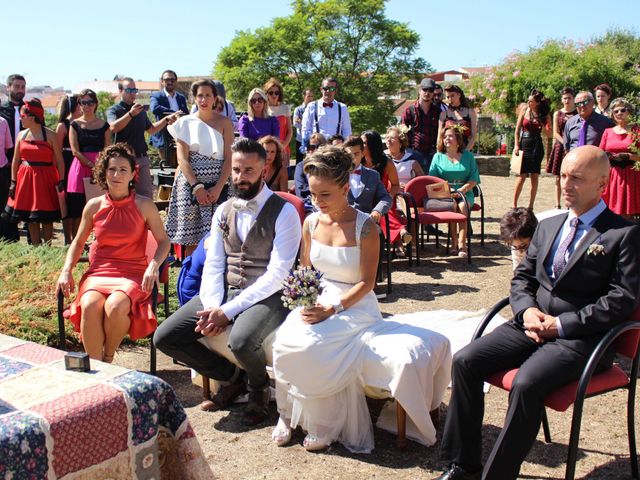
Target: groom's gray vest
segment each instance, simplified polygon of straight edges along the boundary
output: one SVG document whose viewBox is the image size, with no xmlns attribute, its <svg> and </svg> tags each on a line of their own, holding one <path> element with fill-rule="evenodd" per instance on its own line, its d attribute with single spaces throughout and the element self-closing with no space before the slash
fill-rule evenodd
<svg viewBox="0 0 640 480">
<path fill-rule="evenodd" d="M 266 268 L 270 260 L 275 234 L 275 226 L 277 218 L 286 201 L 274 193 L 267 200 L 249 231 L 243 243 L 238 236 L 236 226 L 236 218 L 237 210 L 233 206 L 233 201 L 226 202 L 223 207 L 223 215 L 229 228 L 229 233 L 224 237 L 224 247 L 227 259 L 226 282 L 228 286 L 243 289 L 251 285 L 266 272 Z"/>
</svg>

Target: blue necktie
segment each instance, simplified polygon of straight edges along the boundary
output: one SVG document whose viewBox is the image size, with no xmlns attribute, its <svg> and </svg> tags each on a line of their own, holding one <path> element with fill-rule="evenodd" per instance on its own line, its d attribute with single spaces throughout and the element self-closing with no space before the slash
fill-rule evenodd
<svg viewBox="0 0 640 480">
<path fill-rule="evenodd" d="M 573 241 L 575 238 L 578 226 L 580 222 L 579 218 L 576 217 L 570 221 L 570 230 L 568 234 L 559 246 L 554 257 L 552 268 L 556 281 L 561 274 L 566 265 L 567 261 L 565 260 L 566 254 Z"/>
<path fill-rule="evenodd" d="M 587 144 L 586 141 L 587 128 L 588 124 L 587 125 L 587 120 L 584 120 L 582 124 L 579 133 L 578 147 L 583 146 Z"/>
</svg>

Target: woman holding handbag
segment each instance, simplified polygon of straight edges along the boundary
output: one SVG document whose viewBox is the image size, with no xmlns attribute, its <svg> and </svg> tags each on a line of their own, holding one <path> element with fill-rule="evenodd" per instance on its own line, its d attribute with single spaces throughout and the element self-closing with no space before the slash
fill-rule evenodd
<svg viewBox="0 0 640 480">
<path fill-rule="evenodd" d="M 442 136 L 438 144 L 438 152 L 434 156 L 429 171 L 429 175 L 437 177 L 447 181 L 457 194 L 465 196 L 466 202 L 461 199 L 456 204 L 459 211 L 467 216 L 474 203 L 473 189 L 480 181 L 478 166 L 472 153 L 464 148 L 464 135 L 461 126 L 455 125 L 444 128 Z M 457 255 L 461 257 L 468 257 L 466 242 L 467 228 L 466 223 L 461 225 L 459 235 L 457 229 L 457 224 L 451 225 L 452 239 L 454 247 L 453 251 L 455 255 L 457 246 Z"/>
<path fill-rule="evenodd" d="M 528 209 L 533 209 L 538 186 L 538 182 L 544 151 L 542 136 L 543 128 L 547 136 L 551 134 L 550 108 L 548 99 L 538 89 L 533 89 L 528 98 L 527 107 L 521 110 L 516 124 L 513 155 L 517 156 L 522 151 L 522 159 L 521 168 L 516 181 L 513 200 L 513 207 L 516 208 L 521 193 L 527 176 L 531 175 L 531 190 Z"/>
</svg>

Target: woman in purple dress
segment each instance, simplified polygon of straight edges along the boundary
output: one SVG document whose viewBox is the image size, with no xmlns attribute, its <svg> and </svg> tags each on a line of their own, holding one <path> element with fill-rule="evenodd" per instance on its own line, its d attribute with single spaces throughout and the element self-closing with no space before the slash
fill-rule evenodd
<svg viewBox="0 0 640 480">
<path fill-rule="evenodd" d="M 263 137 L 269 135 L 279 138 L 280 132 L 278 119 L 269 115 L 267 105 L 268 101 L 265 92 L 255 87 L 248 96 L 247 113 L 241 117 L 238 123 L 238 128 L 240 136 L 258 140 Z"/>
</svg>

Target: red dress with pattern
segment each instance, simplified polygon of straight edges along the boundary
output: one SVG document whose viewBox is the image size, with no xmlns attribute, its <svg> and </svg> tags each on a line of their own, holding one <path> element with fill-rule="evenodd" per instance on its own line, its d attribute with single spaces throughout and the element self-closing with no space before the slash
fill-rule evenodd
<svg viewBox="0 0 640 480">
<path fill-rule="evenodd" d="M 143 292 L 141 287 L 144 274 L 149 262 L 146 251 L 147 243 L 148 227 L 135 202 L 135 190 L 129 196 L 121 200 L 113 200 L 105 193 L 103 206 L 93 217 L 93 230 L 95 234 L 95 240 L 91 245 L 89 254 L 90 266 L 80 281 L 78 294 L 70 309 L 70 320 L 78 332 L 80 328 L 81 312 L 80 300 L 83 294 L 89 291 L 97 291 L 107 296 L 116 291 L 124 292 L 131 301 L 129 336 L 133 339 L 145 337 L 156 329 L 157 322 L 152 310 L 150 292 Z"/>
<path fill-rule="evenodd" d="M 552 148 L 546 167 L 546 172 L 558 176 L 560 175 L 560 170 L 563 159 L 565 155 L 565 151 L 563 143 L 556 140 Z M 577 114 L 577 110 L 570 112 L 564 112 L 559 109 L 557 120 L 560 132 L 564 132 L 565 125 L 568 119 Z"/>
<path fill-rule="evenodd" d="M 605 202 L 612 211 L 618 214 L 629 215 L 636 215 L 640 214 L 640 172 L 634 169 L 630 166 L 624 167 L 616 166 L 612 166 L 610 173 L 609 182 L 603 193 L 602 197 Z M 600 144 L 600 148 L 608 153 L 614 154 L 625 153 L 630 153 L 630 148 L 632 141 L 631 134 L 627 133 L 621 134 L 615 132 L 613 128 L 609 128 L 604 131 Z"/>
<path fill-rule="evenodd" d="M 13 222 L 23 221 L 48 223 L 60 220 L 60 209 L 56 186 L 59 181 L 59 176 L 52 147 L 46 140 L 25 140 L 26 134 L 19 141 L 19 159 L 22 161 L 18 169 L 14 199 L 9 198 L 3 216 Z"/>
</svg>

